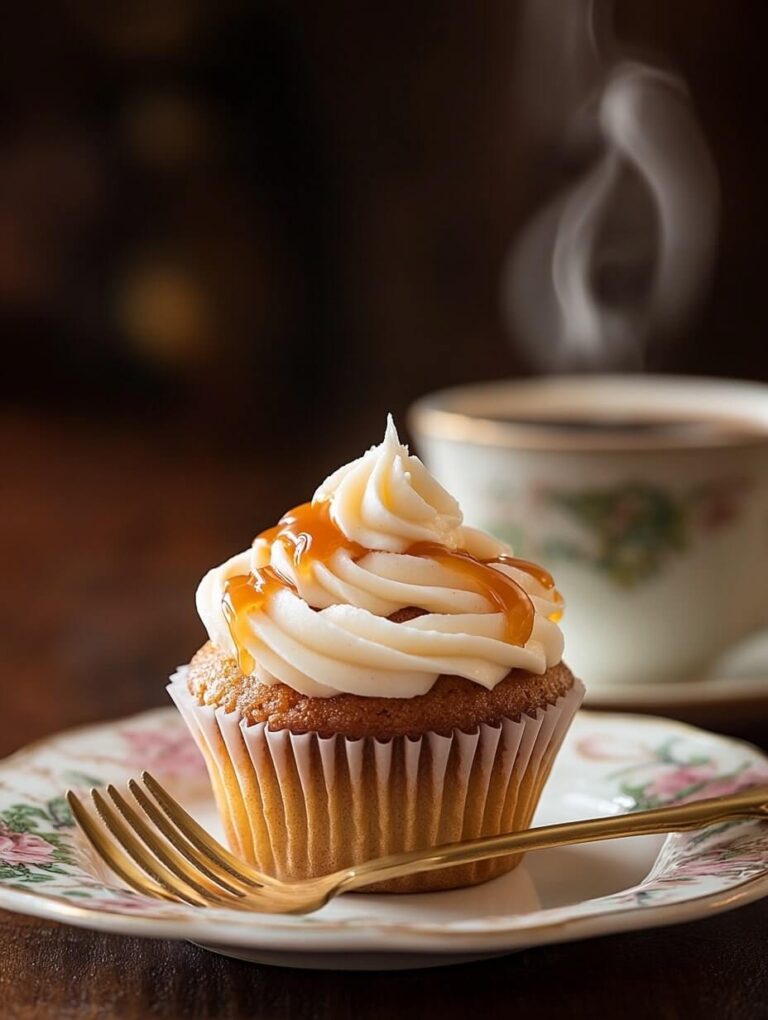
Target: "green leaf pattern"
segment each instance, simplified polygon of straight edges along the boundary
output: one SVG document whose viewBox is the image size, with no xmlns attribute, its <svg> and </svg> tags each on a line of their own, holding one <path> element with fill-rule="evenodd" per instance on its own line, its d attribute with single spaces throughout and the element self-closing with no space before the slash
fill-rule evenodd
<svg viewBox="0 0 768 1020">
<path fill-rule="evenodd" d="M 637 481 L 599 488 L 547 488 L 537 492 L 536 501 L 543 507 L 554 508 L 577 529 L 575 534 L 561 535 L 553 534 L 534 543 L 515 517 L 515 507 L 520 501 L 511 493 L 495 492 L 500 511 L 484 526 L 515 549 L 516 553 L 554 564 L 559 561 L 582 563 L 595 569 L 623 588 L 635 587 L 658 574 L 668 561 L 686 550 L 698 535 L 714 532 L 734 523 L 739 518 L 744 495 L 754 484 L 752 479 L 738 476 L 715 479 L 683 490 Z"/>
<path fill-rule="evenodd" d="M 67 866 L 72 866 L 75 862 L 68 836 L 60 830 L 71 829 L 74 823 L 68 804 L 61 795 L 48 800 L 43 806 L 25 803 L 14 804 L 0 812 L 0 880 L 24 884 L 31 884 L 50 881 L 55 875 L 67 875 Z"/>
</svg>

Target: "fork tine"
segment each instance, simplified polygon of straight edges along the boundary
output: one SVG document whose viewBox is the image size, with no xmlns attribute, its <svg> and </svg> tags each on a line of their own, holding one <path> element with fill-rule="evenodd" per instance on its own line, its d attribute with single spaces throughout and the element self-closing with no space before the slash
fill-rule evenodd
<svg viewBox="0 0 768 1020">
<path fill-rule="evenodd" d="M 237 897 L 242 897 L 244 893 L 230 884 L 200 869 L 194 859 L 190 862 L 185 855 L 174 853 L 176 846 L 170 848 L 138 814 L 113 784 L 108 784 L 106 788 L 107 792 L 129 826 L 138 837 L 152 852 L 165 867 L 201 895 L 208 899 L 217 898 L 222 889 Z M 199 881 L 201 874 L 215 886 L 212 890 Z"/>
<path fill-rule="evenodd" d="M 149 879 L 140 871 L 129 857 L 117 849 L 113 842 L 105 837 L 99 826 L 95 824 L 87 810 L 73 791 L 67 790 L 66 797 L 73 814 L 89 844 L 106 865 L 128 885 L 141 894 L 176 902 L 176 896 L 170 894 L 162 887 Z"/>
<path fill-rule="evenodd" d="M 236 895 L 242 895 L 260 887 L 260 883 L 249 878 L 233 876 L 232 872 L 215 864 L 211 858 L 194 846 L 170 820 L 134 779 L 128 779 L 128 788 L 144 812 L 172 845 L 181 854 L 196 868 L 211 880 Z"/>
<path fill-rule="evenodd" d="M 211 895 L 203 895 L 185 880 L 181 879 L 157 860 L 130 831 L 120 817 L 107 803 L 97 789 L 91 789 L 91 796 L 100 818 L 112 835 L 140 869 L 176 898 L 195 906 L 207 906 Z"/>
<path fill-rule="evenodd" d="M 143 771 L 141 777 L 145 786 L 173 824 L 192 845 L 212 863 L 242 882 L 280 889 L 283 884 L 280 880 L 260 872 L 231 854 L 190 816 L 149 772 Z"/>
</svg>

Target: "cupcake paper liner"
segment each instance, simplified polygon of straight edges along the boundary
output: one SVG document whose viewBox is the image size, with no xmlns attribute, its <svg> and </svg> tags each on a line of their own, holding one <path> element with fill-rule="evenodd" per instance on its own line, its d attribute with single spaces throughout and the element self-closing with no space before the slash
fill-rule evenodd
<svg viewBox="0 0 768 1020">
<path fill-rule="evenodd" d="M 569 692 L 547 708 L 492 726 L 481 723 L 473 734 L 455 730 L 448 736 L 431 731 L 416 739 L 408 737 L 348 739 L 340 735 L 295 734 L 287 730 L 270 731 L 265 723 L 248 725 L 238 712 L 198 704 L 186 688 L 186 667 L 174 674 L 168 689 L 205 758 L 218 808 L 232 852 L 269 874 L 288 880 L 309 878 L 391 853 L 528 828 L 556 754 L 585 692 L 577 679 Z M 511 870 L 520 862 L 521 854 L 383 882 L 369 888 L 384 892 L 417 892 L 476 884 Z"/>
</svg>

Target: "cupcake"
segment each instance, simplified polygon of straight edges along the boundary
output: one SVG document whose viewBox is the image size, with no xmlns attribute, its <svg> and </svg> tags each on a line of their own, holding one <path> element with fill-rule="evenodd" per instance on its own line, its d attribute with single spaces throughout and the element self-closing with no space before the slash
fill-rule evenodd
<svg viewBox="0 0 768 1020">
<path fill-rule="evenodd" d="M 197 608 L 211 638 L 172 679 L 169 690 L 205 757 L 222 821 L 233 852 L 268 873 L 294 880 L 316 876 L 382 855 L 528 827 L 558 749 L 581 700 L 584 689 L 562 662 L 561 600 L 547 571 L 515 557 L 506 544 L 464 524 L 459 506 L 400 441 L 390 417 L 383 442 L 330 476 L 307 504 L 294 508 L 243 552 L 206 574 L 197 591 Z M 379 891 L 414 892 L 476 884 L 514 868 L 520 857 L 506 857 L 380 883 Z"/>
</svg>

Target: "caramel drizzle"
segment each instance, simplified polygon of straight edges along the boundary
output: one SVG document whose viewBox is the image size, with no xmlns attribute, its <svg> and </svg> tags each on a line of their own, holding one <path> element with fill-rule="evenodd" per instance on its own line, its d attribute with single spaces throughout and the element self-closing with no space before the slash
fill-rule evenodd
<svg viewBox="0 0 768 1020">
<path fill-rule="evenodd" d="M 548 571 L 534 563 L 506 555 L 481 560 L 465 550 L 452 550 L 438 543 L 418 542 L 406 549 L 406 554 L 430 559 L 469 579 L 506 619 L 506 641 L 523 647 L 531 636 L 534 620 L 534 608 L 530 597 L 516 581 L 494 568 L 495 564 L 506 565 L 527 573 L 553 594 L 554 601 L 561 603 L 561 598 Z M 331 519 L 329 501 L 302 504 L 284 515 L 276 526 L 261 533 L 258 538 L 271 544 L 281 542 L 298 573 L 308 575 L 315 563 L 326 563 L 342 548 L 356 561 L 370 551 L 347 538 Z M 270 564 L 247 575 L 238 575 L 227 579 L 223 600 L 223 611 L 236 647 L 241 671 L 248 676 L 256 665 L 246 647 L 245 621 L 251 613 L 262 609 L 269 598 L 280 589 L 289 587 L 295 590 L 294 582 Z M 562 613 L 557 611 L 549 615 L 552 620 L 560 619 Z"/>
</svg>

